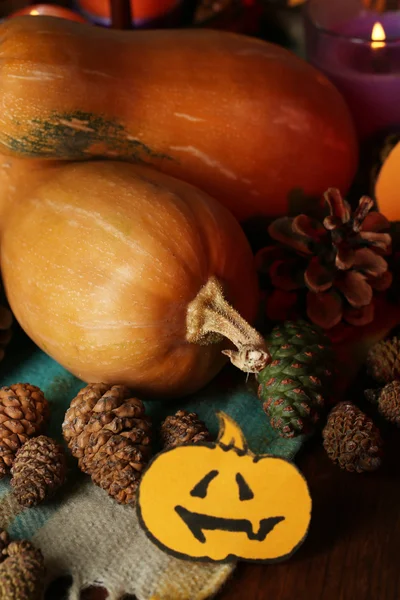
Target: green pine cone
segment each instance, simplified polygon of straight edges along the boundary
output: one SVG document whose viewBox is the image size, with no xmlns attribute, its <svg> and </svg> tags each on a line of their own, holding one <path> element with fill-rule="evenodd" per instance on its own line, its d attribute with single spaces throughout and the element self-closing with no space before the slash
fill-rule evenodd
<svg viewBox="0 0 400 600">
<path fill-rule="evenodd" d="M 263 409 L 269 417 L 272 425 L 279 433 L 283 437 L 289 438 L 312 431 L 319 418 L 325 403 L 326 388 L 332 375 L 333 363 L 333 356 L 330 342 L 326 335 L 315 326 L 301 320 L 294 322 L 287 322 L 275 327 L 266 339 L 269 350 L 272 356 L 272 362 L 258 374 L 257 379 L 259 383 L 258 394 L 263 403 Z"/>
<path fill-rule="evenodd" d="M 330 340 L 323 331 L 315 325 L 303 320 L 286 321 L 274 327 L 267 337 L 268 345 L 272 348 L 280 348 L 288 344 L 296 347 L 304 350 L 306 346 L 316 345 L 318 350 L 331 352 L 330 347 Z M 289 352 L 290 348 L 286 347 L 283 351 Z M 320 345 L 327 347 L 324 349 Z"/>
</svg>

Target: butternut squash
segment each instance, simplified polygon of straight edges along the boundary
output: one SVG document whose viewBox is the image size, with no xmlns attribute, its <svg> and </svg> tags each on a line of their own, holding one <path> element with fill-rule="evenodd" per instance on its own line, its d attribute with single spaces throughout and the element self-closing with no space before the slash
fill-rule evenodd
<svg viewBox="0 0 400 600">
<path fill-rule="evenodd" d="M 82 160 L 97 157 L 117 158 L 154 166 L 159 170 L 198 186 L 222 202 L 241 220 L 258 215 L 281 215 L 287 212 L 290 199 L 297 193 L 319 198 L 328 187 L 338 187 L 344 194 L 352 180 L 357 162 L 357 144 L 352 121 L 344 101 L 338 91 L 322 74 L 287 50 L 257 39 L 220 31 L 190 30 L 114 31 L 50 17 L 26 17 L 7 20 L 0 27 L 0 152 L 33 158 Z"/>
<path fill-rule="evenodd" d="M 53 161 L 38 159 L 27 160 L 24 158 L 0 154 L 0 244 L 1 242 L 1 236 L 6 226 L 8 213 L 12 212 L 14 206 L 19 202 L 28 194 L 32 193 L 37 186 L 47 180 L 57 169 L 60 164 L 66 165 L 66 161 Z"/>
<path fill-rule="evenodd" d="M 5 218 L 1 249 L 1 265 L 6 293 L 15 316 L 28 335 L 46 352 L 77 376 L 88 382 L 125 383 L 147 397 L 183 396 L 204 386 L 222 367 L 228 356 L 235 365 L 247 372 L 257 372 L 265 366 L 270 358 L 263 339 L 246 321 L 254 321 L 258 305 L 258 287 L 252 253 L 240 226 L 228 210 L 203 192 L 188 184 L 146 167 L 120 162 L 89 161 L 38 170 L 31 176 L 31 190 L 26 189 Z"/>
</svg>

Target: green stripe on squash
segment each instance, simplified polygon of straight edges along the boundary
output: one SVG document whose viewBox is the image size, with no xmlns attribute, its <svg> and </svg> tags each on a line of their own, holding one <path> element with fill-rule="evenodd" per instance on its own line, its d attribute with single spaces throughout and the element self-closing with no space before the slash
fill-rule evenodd
<svg viewBox="0 0 400 600">
<path fill-rule="evenodd" d="M 27 135 L 16 138 L 9 137 L 6 145 L 15 153 L 34 158 L 83 159 L 95 156 L 100 157 L 113 157 L 146 164 L 156 159 L 173 160 L 170 156 L 154 150 L 128 133 L 124 125 L 115 120 L 110 120 L 98 115 L 77 110 L 77 111 L 62 114 L 54 113 L 45 119 L 33 118 L 30 122 L 31 127 Z"/>
</svg>

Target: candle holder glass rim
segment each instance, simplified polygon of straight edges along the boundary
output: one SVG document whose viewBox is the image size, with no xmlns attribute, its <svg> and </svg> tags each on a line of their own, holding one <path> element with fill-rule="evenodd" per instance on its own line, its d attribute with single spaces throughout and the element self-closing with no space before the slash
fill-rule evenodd
<svg viewBox="0 0 400 600">
<path fill-rule="evenodd" d="M 307 1 L 303 7 L 303 16 L 306 25 L 308 24 L 321 34 L 329 36 L 336 39 L 359 44 L 371 44 L 371 38 L 366 36 L 356 36 L 335 31 L 319 24 L 313 19 L 310 10 L 311 2 Z M 400 36 L 395 38 L 391 37 L 387 37 L 385 40 L 385 46 L 389 47 L 392 45 L 396 45 L 400 43 Z"/>
</svg>

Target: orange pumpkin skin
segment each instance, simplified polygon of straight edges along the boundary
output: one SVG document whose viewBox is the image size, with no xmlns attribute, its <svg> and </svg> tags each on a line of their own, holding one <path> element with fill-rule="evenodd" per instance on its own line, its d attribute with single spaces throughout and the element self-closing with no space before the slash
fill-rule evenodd
<svg viewBox="0 0 400 600">
<path fill-rule="evenodd" d="M 52 161 L 36 159 L 30 160 L 22 158 L 0 154 L 0 236 L 4 229 L 7 221 L 7 216 L 17 202 L 27 194 L 31 193 L 37 186 L 51 176 L 57 169 L 60 164 L 67 164 L 63 161 Z"/>
<path fill-rule="evenodd" d="M 377 202 L 380 212 L 386 216 L 390 221 L 400 221 L 400 204 L 399 200 L 400 176 L 400 143 L 398 143 L 389 154 L 381 169 L 376 183 L 375 194 Z"/>
<path fill-rule="evenodd" d="M 224 344 L 197 345 L 186 340 L 187 307 L 211 276 L 216 276 L 222 283 L 228 300 L 249 322 L 255 318 L 258 301 L 258 288 L 251 250 L 239 224 L 224 207 L 194 187 L 148 168 L 120 162 L 95 161 L 64 165 L 53 170 L 52 176 L 29 196 L 15 204 L 7 220 L 2 241 L 2 269 L 6 293 L 15 316 L 28 335 L 46 352 L 85 382 L 125 383 L 146 396 L 181 396 L 200 389 L 219 371 L 225 361 L 221 353 Z"/>
<path fill-rule="evenodd" d="M 310 65 L 285 49 L 254 38 L 213 30 L 161 30 L 126 32 L 109 30 L 49 17 L 11 19 L 1 24 L 0 109 L 0 151 L 31 157 L 79 160 L 96 156 L 118 158 L 151 164 L 159 170 L 200 187 L 226 205 L 240 221 L 258 215 L 277 216 L 287 213 L 289 196 L 301 190 L 305 195 L 319 198 L 328 187 L 337 187 L 345 194 L 353 178 L 357 162 L 357 144 L 353 124 L 344 100 L 330 82 Z"/>
</svg>

